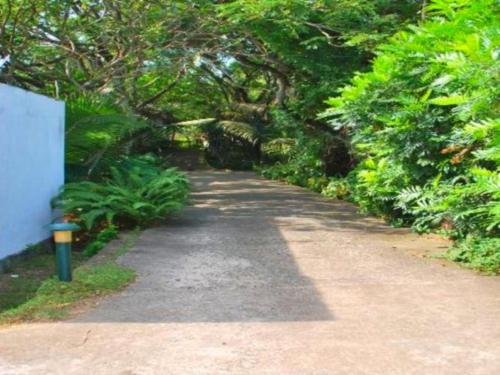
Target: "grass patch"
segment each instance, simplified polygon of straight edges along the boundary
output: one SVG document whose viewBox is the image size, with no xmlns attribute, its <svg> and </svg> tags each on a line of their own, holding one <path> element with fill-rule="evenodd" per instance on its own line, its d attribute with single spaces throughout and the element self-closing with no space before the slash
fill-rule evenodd
<svg viewBox="0 0 500 375">
<path fill-rule="evenodd" d="M 135 243 L 141 232 L 141 228 L 137 227 L 131 231 L 127 235 L 123 240 L 122 244 L 116 249 L 113 255 L 115 259 L 123 255 L 129 251 L 133 246 Z"/>
<path fill-rule="evenodd" d="M 55 276 L 43 282 L 32 299 L 12 309 L 10 309 L 0 314 L 0 323 L 13 323 L 21 321 L 56 319 L 64 318 L 67 314 L 70 306 L 76 302 L 89 297 L 105 295 L 122 288 L 135 279 L 135 272 L 131 269 L 120 266 L 113 262 L 91 266 L 81 266 L 74 271 L 74 279 L 71 283 L 59 282 Z"/>
<path fill-rule="evenodd" d="M 10 324 L 24 321 L 47 320 L 55 320 L 67 317 L 71 306 L 80 301 L 93 297 L 106 295 L 123 288 L 135 279 L 135 273 L 132 269 L 121 266 L 115 263 L 116 258 L 124 254 L 132 247 L 140 232 L 139 228 L 123 236 L 121 244 L 108 254 L 96 262 L 83 262 L 89 258 L 80 252 L 72 252 L 73 266 L 73 281 L 69 283 L 59 281 L 55 275 L 55 255 L 51 252 L 38 252 L 16 260 L 9 265 L 8 274 L 0 274 L 0 324 Z"/>
<path fill-rule="evenodd" d="M 28 250 L 22 256 L 14 257 L 5 268 L 4 273 L 0 273 L 0 314 L 4 311 L 14 308 L 26 302 L 35 296 L 39 288 L 45 280 L 55 274 L 56 270 L 55 260 L 55 256 L 53 252 L 45 250 L 40 247 L 34 247 Z M 84 256 L 79 253 L 72 253 L 72 263 L 73 267 L 77 267 L 82 263 Z"/>
<path fill-rule="evenodd" d="M 466 267 L 475 269 L 488 274 L 500 274 L 500 238 L 475 238 L 470 236 L 464 240 L 458 242 L 445 253 L 443 257 L 459 263 Z"/>
</svg>

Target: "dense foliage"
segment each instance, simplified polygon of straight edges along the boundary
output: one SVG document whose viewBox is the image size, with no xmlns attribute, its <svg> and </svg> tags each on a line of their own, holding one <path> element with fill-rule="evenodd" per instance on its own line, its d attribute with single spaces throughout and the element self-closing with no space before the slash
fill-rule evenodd
<svg viewBox="0 0 500 375">
<path fill-rule="evenodd" d="M 356 74 L 349 84 L 342 88 L 339 96 L 327 100 L 330 108 L 319 116 L 329 122 L 332 131 L 315 134 L 302 125 L 294 123 L 293 130 L 269 141 L 267 145 L 287 145 L 286 149 L 280 151 L 281 160 L 261 170 L 264 176 L 280 179 L 319 191 L 328 196 L 355 201 L 364 211 L 375 213 L 386 218 L 396 225 L 410 224 L 418 231 L 440 230 L 458 241 L 448 257 L 486 271 L 500 272 L 500 155 L 499 86 L 491 83 L 498 82 L 500 70 L 499 57 L 500 21 L 494 0 L 464 1 L 434 1 L 425 10 L 426 20 L 417 26 L 411 26 L 393 36 L 390 41 L 379 46 L 370 71 Z M 339 164 L 342 157 L 334 152 L 336 165 L 329 169 L 328 155 L 332 147 L 343 150 L 345 163 Z M 279 116 L 273 126 L 283 128 Z M 346 166 L 354 167 L 346 176 Z"/>
<path fill-rule="evenodd" d="M 114 104 L 107 98 L 100 96 L 85 95 L 69 99 L 66 104 L 66 179 L 70 181 L 91 177 L 107 172 L 109 167 L 116 159 L 128 154 L 138 135 L 146 129 L 149 125 L 146 121 L 132 113 L 128 113 Z"/>
<path fill-rule="evenodd" d="M 499 72 L 499 19 L 496 0 L 305 0 L 93 1 L 0 0 L 0 81 L 67 101 L 67 175 L 70 182 L 63 196 L 68 210 L 79 215 L 91 227 L 116 220 L 143 223 L 166 214 L 186 197 L 185 179 L 173 171 L 148 173 L 149 166 L 133 168 L 123 161 L 148 152 L 172 160 L 179 142 L 202 149 L 211 166 L 236 169 L 256 167 L 267 177 L 281 179 L 333 197 L 355 201 L 362 209 L 381 216 L 398 225 L 411 225 L 418 231 L 441 230 L 458 241 L 450 257 L 488 271 L 498 271 L 500 127 L 498 118 Z M 161 195 L 158 189 L 171 191 L 169 197 Z"/>
<path fill-rule="evenodd" d="M 342 89 L 342 96 L 329 100 L 332 109 L 327 112 L 333 127 L 348 132 L 359 163 L 347 179 L 350 189 L 351 198 L 366 210 L 410 223 L 419 231 L 442 227 L 459 240 L 468 236 L 497 237 L 500 233 L 500 122 L 498 118 L 500 86 L 494 84 L 500 77 L 499 51 L 500 37 L 500 19 L 495 10 L 496 1 L 436 2 L 428 8 L 431 18 L 422 25 L 396 34 L 389 43 L 382 46 L 370 72 L 356 75 L 351 84 Z M 496 264 L 483 266 L 489 270 L 500 267 L 500 241 L 492 238 L 479 243 L 477 239 L 466 242 L 482 249 L 476 253 L 468 250 L 452 253 L 455 259 L 477 263 L 475 256 Z M 457 249 L 467 249 L 466 244 L 460 244 Z M 340 182 L 333 181 L 330 190 Z"/>
<path fill-rule="evenodd" d="M 111 1 L 93 1 L 0 0 L 0 58 L 3 62 L 0 81 L 61 98 L 84 93 L 103 94 L 116 103 L 159 124 L 166 125 L 182 120 L 215 116 L 222 120 L 241 121 L 257 126 L 269 123 L 269 111 L 276 107 L 287 107 L 299 117 L 311 119 L 323 105 L 322 101 L 334 93 L 337 86 L 347 80 L 356 69 L 364 69 L 372 55 L 372 48 L 405 23 L 416 19 L 420 1 L 354 0 L 306 0 L 154 1 L 137 0 Z"/>
<path fill-rule="evenodd" d="M 117 238 L 119 234 L 118 227 L 112 224 L 108 224 L 108 225 L 96 234 L 95 239 L 88 243 L 84 248 L 82 252 L 84 255 L 90 257 L 96 254 L 100 251 L 111 241 Z"/>
</svg>

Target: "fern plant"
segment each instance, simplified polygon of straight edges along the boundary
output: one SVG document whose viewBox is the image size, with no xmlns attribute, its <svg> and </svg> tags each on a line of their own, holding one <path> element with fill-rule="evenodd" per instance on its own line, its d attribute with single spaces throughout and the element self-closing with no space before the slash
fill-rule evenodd
<svg viewBox="0 0 500 375">
<path fill-rule="evenodd" d="M 111 167 L 111 177 L 101 183 L 86 181 L 66 184 L 60 194 L 53 202 L 54 206 L 63 209 L 65 213 L 77 215 L 87 228 L 91 229 L 98 223 L 105 221 L 110 225 L 114 223 L 125 224 L 143 225 L 162 218 L 171 213 L 181 208 L 186 200 L 189 189 L 186 176 L 173 168 L 162 170 L 143 169 L 136 167 L 129 169 Z"/>
</svg>

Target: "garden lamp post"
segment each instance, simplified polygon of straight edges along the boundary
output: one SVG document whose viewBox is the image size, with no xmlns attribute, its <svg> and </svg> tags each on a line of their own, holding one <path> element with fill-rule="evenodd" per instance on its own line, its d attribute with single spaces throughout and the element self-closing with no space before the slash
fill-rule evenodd
<svg viewBox="0 0 500 375">
<path fill-rule="evenodd" d="M 56 259 L 57 271 L 59 280 L 68 282 L 72 280 L 71 259 L 71 252 L 72 232 L 81 229 L 78 225 L 71 223 L 54 223 L 49 226 L 49 228 L 53 233 L 54 239 L 56 246 Z"/>
</svg>

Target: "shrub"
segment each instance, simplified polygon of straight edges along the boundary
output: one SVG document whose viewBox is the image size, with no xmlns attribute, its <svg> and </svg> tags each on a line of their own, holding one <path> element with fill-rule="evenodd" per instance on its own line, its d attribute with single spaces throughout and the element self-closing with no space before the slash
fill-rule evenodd
<svg viewBox="0 0 500 375">
<path fill-rule="evenodd" d="M 61 193 L 54 201 L 55 206 L 61 208 L 67 213 L 73 214 L 80 218 L 88 229 L 92 229 L 96 224 L 105 220 L 109 224 L 116 222 L 123 224 L 143 225 L 162 218 L 166 215 L 180 209 L 186 200 L 188 192 L 188 184 L 185 175 L 173 168 L 162 170 L 152 167 L 146 169 L 135 167 L 129 169 L 111 167 L 111 177 L 101 183 L 86 181 L 66 184 Z"/>
<path fill-rule="evenodd" d="M 347 131 L 350 135 L 360 162 L 348 178 L 352 181 L 352 198 L 365 210 L 413 223 L 421 231 L 444 226 L 452 229 L 454 235 L 461 239 L 469 233 L 480 235 L 495 235 L 499 228 L 498 174 L 500 163 L 500 124 L 498 118 L 498 100 L 500 87 L 490 83 L 497 81 L 500 73 L 498 46 L 500 42 L 499 23 L 494 0 L 465 1 L 435 1 L 427 8 L 430 19 L 421 25 L 396 34 L 389 43 L 382 46 L 370 72 L 359 74 L 342 91 L 340 96 L 329 101 L 332 107 L 326 114 L 335 128 Z"/>
<path fill-rule="evenodd" d="M 327 185 L 323 189 L 321 192 L 324 196 L 340 199 L 349 199 L 350 190 L 351 188 L 347 179 L 343 178 L 330 178 Z"/>
<path fill-rule="evenodd" d="M 468 177 L 459 177 L 449 183 L 430 183 L 422 187 L 414 186 L 402 190 L 398 197 L 397 206 L 404 212 L 410 215 L 414 220 L 414 228 L 421 232 L 427 231 L 431 228 L 442 227 L 450 234 L 457 238 L 464 238 L 467 234 L 486 235 L 497 235 L 500 224 L 500 175 L 495 172 L 478 168 L 473 168 Z"/>
<path fill-rule="evenodd" d="M 260 172 L 264 177 L 277 180 L 282 180 L 288 183 L 309 188 L 320 192 L 322 187 L 326 185 L 327 182 L 327 178 L 323 176 L 323 173 L 321 169 L 322 163 L 315 158 L 303 156 L 288 162 L 279 162 L 273 165 L 264 167 L 260 169 Z"/>
<path fill-rule="evenodd" d="M 263 176 L 272 179 L 276 179 L 283 180 L 289 183 L 319 191 L 328 182 L 324 176 L 325 172 L 324 164 L 320 157 L 321 152 L 323 149 L 323 143 L 314 138 L 310 139 L 300 136 L 295 145 L 291 146 L 286 156 L 286 160 L 275 163 L 274 165 L 263 167 L 260 171 Z"/>
<path fill-rule="evenodd" d="M 500 127 L 498 99 L 500 95 L 500 86 L 491 83 L 497 82 L 500 74 L 499 53 L 500 35 L 498 26 L 500 22 L 495 0 L 465 0 L 461 1 L 433 1 L 427 10 L 430 20 L 395 35 L 390 42 L 380 47 L 371 71 L 356 75 L 349 86 L 343 88 L 340 96 L 330 100 L 331 109 L 325 113 L 334 128 L 348 132 L 352 140 L 359 164 L 348 176 L 351 187 L 351 198 L 364 209 L 403 223 L 411 223 L 418 232 L 441 229 L 457 240 L 457 245 L 450 253 L 451 258 L 483 270 L 498 271 L 500 222 Z"/>
<path fill-rule="evenodd" d="M 307 182 L 306 187 L 311 190 L 316 192 L 320 192 L 326 187 L 329 182 L 328 178 L 324 176 L 319 176 L 321 177 L 311 177 L 307 179 Z"/>
<path fill-rule="evenodd" d="M 274 110 L 271 123 L 266 129 L 266 135 L 267 141 L 263 143 L 264 160 L 275 164 L 260 169 L 261 174 L 268 178 L 284 180 L 289 183 L 305 187 L 314 191 L 321 192 L 328 183 L 328 176 L 345 176 L 350 169 L 353 162 L 345 139 L 342 134 L 334 131 L 328 131 L 310 124 L 303 123 L 290 113 L 282 110 Z"/>
</svg>

